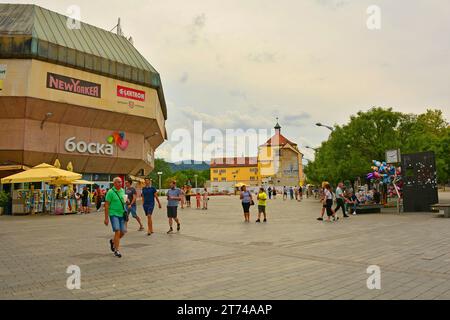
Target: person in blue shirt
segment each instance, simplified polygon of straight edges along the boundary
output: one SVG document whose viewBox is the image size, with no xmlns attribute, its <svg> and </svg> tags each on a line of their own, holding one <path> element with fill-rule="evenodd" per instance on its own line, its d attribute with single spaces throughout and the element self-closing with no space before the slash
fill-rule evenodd
<svg viewBox="0 0 450 320">
<path fill-rule="evenodd" d="M 155 199 L 158 204 L 159 209 L 163 208 L 162 207 L 158 197 L 157 190 L 152 185 L 152 180 L 148 178 L 145 178 L 145 186 L 142 190 L 142 197 L 143 201 L 144 213 L 146 214 L 148 221 L 148 236 L 150 236 L 154 233 L 153 230 L 153 226 L 152 217 L 155 205 Z"/>
<path fill-rule="evenodd" d="M 173 233 L 173 221 L 174 219 L 177 224 L 177 231 L 179 232 L 181 228 L 181 225 L 177 212 L 179 202 L 182 200 L 182 193 L 180 189 L 176 187 L 176 181 L 172 181 L 170 185 L 170 189 L 167 192 L 167 198 L 168 202 L 167 207 L 167 213 L 169 221 L 170 230 L 166 233 L 169 234 Z"/>
</svg>

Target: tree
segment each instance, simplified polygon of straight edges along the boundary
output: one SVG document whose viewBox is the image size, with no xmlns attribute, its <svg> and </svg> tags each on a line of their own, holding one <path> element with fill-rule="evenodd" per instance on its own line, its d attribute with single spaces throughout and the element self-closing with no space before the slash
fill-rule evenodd
<svg viewBox="0 0 450 320">
<path fill-rule="evenodd" d="M 173 173 L 169 164 L 165 160 L 161 159 L 155 159 L 155 167 L 153 171 L 148 175 L 149 178 L 153 180 L 154 185 L 159 184 L 159 183 L 159 179 L 158 172 L 163 172 L 162 180 L 163 184 L 162 188 L 166 190 L 169 186 L 169 184 L 165 183 L 166 181 L 165 177 L 170 177 L 174 174 Z M 158 189 L 159 188 L 161 187 L 158 185 Z"/>
<path fill-rule="evenodd" d="M 204 187 L 206 183 L 206 181 L 210 180 L 210 169 L 201 171 L 190 169 L 173 172 L 169 163 L 162 159 L 155 159 L 155 168 L 149 176 L 154 182 L 155 186 L 159 181 L 158 172 L 163 172 L 162 181 L 162 185 L 163 189 L 169 188 L 171 181 L 177 181 L 177 185 L 180 187 L 186 185 L 190 183 L 195 188 L 195 175 L 197 175 L 197 183 L 199 188 Z"/>
<path fill-rule="evenodd" d="M 429 110 L 425 113 L 420 115 L 406 114 L 394 111 L 390 108 L 373 108 L 366 112 L 360 112 L 355 116 L 351 117 L 349 123 L 343 126 L 336 126 L 335 130 L 317 151 L 315 161 L 311 162 L 304 170 L 309 180 L 316 183 L 327 181 L 334 183 L 343 180 L 353 181 L 357 177 L 361 177 L 370 171 L 372 160 L 383 160 L 385 156 L 385 150 L 401 148 L 402 153 L 412 153 L 424 151 L 435 151 L 439 182 L 447 182 L 449 178 L 449 141 L 449 127 L 440 110 Z"/>
</svg>

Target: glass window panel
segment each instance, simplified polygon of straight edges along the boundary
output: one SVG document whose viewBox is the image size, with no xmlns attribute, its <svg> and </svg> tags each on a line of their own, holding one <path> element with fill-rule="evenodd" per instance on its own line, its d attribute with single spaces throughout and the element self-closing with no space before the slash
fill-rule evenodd
<svg viewBox="0 0 450 320">
<path fill-rule="evenodd" d="M 58 58 L 58 46 L 54 44 L 50 43 L 48 45 L 48 58 L 52 60 L 57 60 Z"/>
<path fill-rule="evenodd" d="M 38 54 L 40 57 L 44 57 L 47 58 L 48 56 L 48 43 L 44 41 L 38 41 Z"/>
<path fill-rule="evenodd" d="M 67 63 L 67 48 L 59 46 L 58 49 L 58 61 L 65 63 Z"/>
<path fill-rule="evenodd" d="M 76 54 L 76 66 L 84 68 L 85 64 L 85 55 L 81 52 L 77 51 Z"/>
<path fill-rule="evenodd" d="M 85 54 L 85 68 L 92 70 L 93 68 L 94 60 L 93 62 L 93 57 L 91 55 L 87 54 Z"/>
</svg>

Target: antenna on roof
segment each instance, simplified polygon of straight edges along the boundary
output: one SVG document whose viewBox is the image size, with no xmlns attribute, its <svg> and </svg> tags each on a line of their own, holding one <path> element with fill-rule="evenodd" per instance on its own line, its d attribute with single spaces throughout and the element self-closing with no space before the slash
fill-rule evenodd
<svg viewBox="0 0 450 320">
<path fill-rule="evenodd" d="M 117 25 L 114 28 L 109 31 L 112 32 L 116 29 L 116 34 L 120 36 L 125 37 L 125 36 L 122 29 L 121 23 L 121 19 L 119 16 L 118 21 Z M 132 37 L 131 36 L 126 39 L 134 46 L 134 41 Z"/>
<path fill-rule="evenodd" d="M 116 26 L 112 29 L 109 31 L 112 32 L 115 28 L 116 30 L 116 34 L 120 36 L 123 36 L 123 33 L 121 25 L 121 19 L 119 16 L 118 21 L 118 22 Z"/>
</svg>

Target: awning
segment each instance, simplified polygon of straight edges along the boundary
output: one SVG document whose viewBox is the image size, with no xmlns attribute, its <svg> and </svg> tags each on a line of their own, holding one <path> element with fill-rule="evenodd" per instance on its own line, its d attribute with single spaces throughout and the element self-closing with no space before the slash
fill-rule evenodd
<svg viewBox="0 0 450 320">
<path fill-rule="evenodd" d="M 82 178 L 81 174 L 76 173 L 60 169 L 57 168 L 48 164 L 43 163 L 26 171 L 1 179 L 1 183 L 5 184 L 20 183 L 43 182 L 48 182 L 60 180 L 65 180 L 72 181 L 77 180 Z"/>
</svg>

